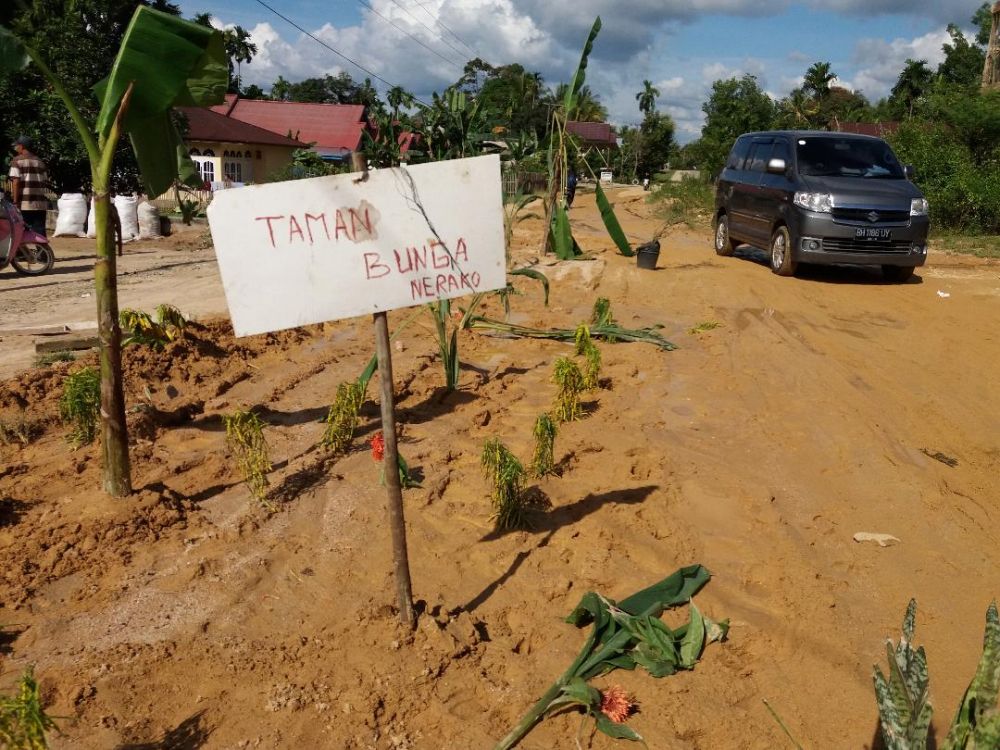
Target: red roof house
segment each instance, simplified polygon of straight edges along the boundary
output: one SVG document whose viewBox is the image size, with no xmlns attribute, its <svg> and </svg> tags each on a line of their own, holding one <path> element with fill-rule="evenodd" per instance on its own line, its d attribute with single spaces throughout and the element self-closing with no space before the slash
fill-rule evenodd
<svg viewBox="0 0 1000 750">
<path fill-rule="evenodd" d="M 566 126 L 567 131 L 581 140 L 585 146 L 602 148 L 617 147 L 617 137 L 609 123 L 595 122 L 567 121 Z"/>
<path fill-rule="evenodd" d="M 313 145 L 313 149 L 324 159 L 344 159 L 353 151 L 359 150 L 367 124 L 364 105 L 321 104 L 264 100 L 244 99 L 234 94 L 228 94 L 224 103 L 210 108 L 215 112 L 234 120 L 242 122 Z"/>
</svg>

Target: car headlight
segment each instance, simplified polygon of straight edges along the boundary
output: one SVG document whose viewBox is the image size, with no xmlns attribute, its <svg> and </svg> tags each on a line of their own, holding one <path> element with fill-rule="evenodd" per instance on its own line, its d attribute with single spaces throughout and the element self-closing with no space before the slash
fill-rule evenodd
<svg viewBox="0 0 1000 750">
<path fill-rule="evenodd" d="M 793 201 L 795 205 L 808 210 L 823 213 L 830 213 L 833 206 L 833 195 L 826 193 L 816 193 L 801 191 L 795 193 Z"/>
<path fill-rule="evenodd" d="M 923 198 L 911 199 L 910 216 L 926 216 L 928 213 L 929 205 L 927 200 Z"/>
</svg>

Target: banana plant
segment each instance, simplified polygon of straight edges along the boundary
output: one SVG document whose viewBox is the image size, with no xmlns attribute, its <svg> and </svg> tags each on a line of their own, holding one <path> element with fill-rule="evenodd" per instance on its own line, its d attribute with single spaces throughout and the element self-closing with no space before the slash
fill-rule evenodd
<svg viewBox="0 0 1000 750">
<path fill-rule="evenodd" d="M 562 105 L 552 112 L 549 147 L 547 157 L 549 179 L 545 205 L 546 225 L 549 229 L 543 241 L 543 252 L 553 251 L 562 260 L 580 257 L 583 253 L 572 234 L 567 209 L 563 195 L 563 188 L 568 170 L 572 140 L 566 130 L 566 124 L 575 114 L 579 105 L 590 54 L 602 25 L 601 18 L 597 17 L 586 40 L 578 67 L 566 89 Z M 597 187 L 597 201 L 603 223 L 621 253 L 627 256 L 634 255 L 612 207 L 598 182 Z"/>
<path fill-rule="evenodd" d="M 198 174 L 169 115 L 174 106 L 206 106 L 223 102 L 228 80 L 228 63 L 222 33 L 140 5 L 132 17 L 109 76 L 94 88 L 101 105 L 96 123 L 88 123 L 39 50 L 30 47 L 10 31 L 0 25 L 0 71 L 16 71 L 34 63 L 66 106 L 88 155 L 93 183 L 97 250 L 95 269 L 101 384 L 101 419 L 103 487 L 111 496 L 122 497 L 132 492 L 121 366 L 121 330 L 119 322 L 114 241 L 110 226 L 109 186 L 115 150 L 122 135 L 130 136 L 147 194 L 160 195 L 177 179 L 193 185 Z"/>
</svg>

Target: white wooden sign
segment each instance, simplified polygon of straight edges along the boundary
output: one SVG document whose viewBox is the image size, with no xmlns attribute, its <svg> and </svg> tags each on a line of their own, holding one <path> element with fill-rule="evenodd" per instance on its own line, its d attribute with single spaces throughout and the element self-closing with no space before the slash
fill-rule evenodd
<svg viewBox="0 0 1000 750">
<path fill-rule="evenodd" d="M 506 281 L 504 229 L 499 156 L 494 155 L 373 171 L 363 183 L 357 173 L 251 186 L 218 192 L 208 208 L 208 217 L 230 314 L 237 337 L 404 307 L 505 287 Z"/>
</svg>

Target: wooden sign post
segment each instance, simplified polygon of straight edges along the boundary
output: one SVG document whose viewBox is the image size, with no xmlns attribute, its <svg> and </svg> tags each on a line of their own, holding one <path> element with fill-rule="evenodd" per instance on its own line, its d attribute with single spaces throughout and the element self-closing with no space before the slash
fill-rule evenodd
<svg viewBox="0 0 1000 750">
<path fill-rule="evenodd" d="M 384 449 L 383 463 L 393 550 L 397 605 L 402 623 L 412 627 L 415 623 L 407 546 L 395 418 L 392 364 L 387 315 L 385 311 L 373 312 L 374 331 L 381 393 L 380 404 Z M 353 152 L 352 157 L 353 171 L 362 173 L 361 182 L 368 178 L 367 160 L 363 152 Z"/>
<path fill-rule="evenodd" d="M 209 207 L 208 218 L 235 335 L 244 336 L 372 313 L 381 387 L 381 415 L 385 445 L 383 461 L 394 558 L 397 601 L 402 622 L 413 625 L 414 618 L 399 468 L 387 311 L 506 287 L 506 266 L 499 156 L 493 155 L 366 172 L 363 154 L 352 156 L 356 173 L 244 187 L 218 192 Z"/>
</svg>

